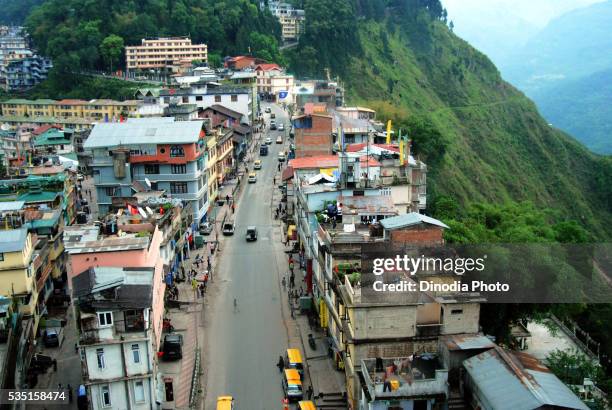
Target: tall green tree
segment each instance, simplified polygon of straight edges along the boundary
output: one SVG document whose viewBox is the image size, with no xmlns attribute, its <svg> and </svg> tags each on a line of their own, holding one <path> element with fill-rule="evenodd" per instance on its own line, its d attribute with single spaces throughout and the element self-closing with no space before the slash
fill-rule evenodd
<svg viewBox="0 0 612 410">
<path fill-rule="evenodd" d="M 118 62 L 121 57 L 124 47 L 124 41 L 122 37 L 112 34 L 105 38 L 100 45 L 100 52 L 104 61 L 109 65 L 111 73 L 113 70 L 113 63 Z"/>
</svg>

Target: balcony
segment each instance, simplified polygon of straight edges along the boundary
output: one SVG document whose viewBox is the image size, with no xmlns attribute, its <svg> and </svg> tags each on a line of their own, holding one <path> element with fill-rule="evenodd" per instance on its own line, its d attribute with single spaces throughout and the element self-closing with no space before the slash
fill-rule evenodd
<svg viewBox="0 0 612 410">
<path fill-rule="evenodd" d="M 416 328 L 416 335 L 420 337 L 425 337 L 440 336 L 441 332 L 442 323 L 420 324 L 417 323 Z"/>
<path fill-rule="evenodd" d="M 404 398 L 437 397 L 448 397 L 448 370 L 442 368 L 436 356 L 428 353 L 420 356 L 414 355 L 410 357 L 400 358 L 365 359 L 360 362 L 366 386 L 373 400 L 384 400 Z M 385 390 L 385 382 L 389 383 Z"/>
</svg>

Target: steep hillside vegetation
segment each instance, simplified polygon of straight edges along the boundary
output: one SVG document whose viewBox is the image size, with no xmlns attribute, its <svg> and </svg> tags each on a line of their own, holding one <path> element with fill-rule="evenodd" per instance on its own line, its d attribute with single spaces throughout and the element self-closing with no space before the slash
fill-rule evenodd
<svg viewBox="0 0 612 410">
<path fill-rule="evenodd" d="M 439 18 L 431 19 L 431 13 L 403 7 L 407 2 L 395 1 L 390 3 L 384 18 L 356 15 L 349 34 L 354 38 L 349 55 L 336 61 L 332 71 L 340 74 L 352 102 L 367 104 L 377 108 L 381 119 L 392 118 L 416 139 L 415 148 L 432 167 L 429 188 L 432 198 L 442 194 L 451 195 L 464 204 L 472 202 L 499 202 L 529 200 L 541 207 L 556 209 L 561 217 L 580 221 L 597 236 L 609 238 L 612 234 L 612 159 L 594 155 L 570 137 L 550 127 L 539 114 L 534 104 L 501 78 L 498 71 L 488 58 L 454 35 Z M 302 50 L 316 55 L 316 42 L 300 44 Z M 342 50 L 344 46 L 327 42 L 321 55 L 325 56 L 328 50 Z M 298 64 L 301 49 L 291 59 L 297 72 L 309 68 Z M 339 51 L 338 56 L 343 57 L 346 51 Z M 343 36 L 333 33 L 337 39 Z"/>
</svg>

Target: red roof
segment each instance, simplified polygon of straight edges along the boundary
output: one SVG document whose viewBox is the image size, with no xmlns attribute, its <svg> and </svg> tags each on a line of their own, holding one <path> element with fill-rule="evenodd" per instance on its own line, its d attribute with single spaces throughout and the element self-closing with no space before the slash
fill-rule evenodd
<svg viewBox="0 0 612 410">
<path fill-rule="evenodd" d="M 367 156 L 363 156 L 361 157 L 360 158 L 360 166 L 363 167 L 380 167 L 383 165 L 382 164 L 371 156 L 370 156 L 369 160 Z"/>
<path fill-rule="evenodd" d="M 358 152 L 367 147 L 368 143 L 358 143 L 354 144 L 351 144 L 347 145 L 345 151 L 348 152 Z M 397 145 L 395 144 L 370 144 L 370 148 L 374 146 L 383 149 L 389 150 L 394 152 L 399 153 L 399 149 Z"/>
<path fill-rule="evenodd" d="M 32 132 L 32 134 L 36 135 L 40 135 L 52 128 L 61 129 L 61 127 L 57 125 L 52 125 L 46 124 L 48 125 L 43 125 L 34 129 Z"/>
<path fill-rule="evenodd" d="M 289 162 L 289 166 L 295 170 L 300 169 L 332 168 L 337 167 L 339 163 L 338 156 L 332 155 L 320 155 L 322 156 L 306 157 L 293 159 Z"/>
<path fill-rule="evenodd" d="M 55 105 L 78 105 L 87 103 L 88 102 L 84 100 L 74 99 L 62 99 L 64 100 L 56 101 Z"/>
<path fill-rule="evenodd" d="M 277 64 L 273 63 L 268 63 L 264 64 L 260 64 L 256 66 L 255 70 L 258 71 L 262 70 L 264 71 L 268 71 L 275 70 L 275 69 L 280 71 L 282 69 Z"/>
<path fill-rule="evenodd" d="M 294 172 L 293 168 L 290 166 L 289 166 L 283 170 L 281 179 L 282 181 L 286 181 L 293 178 Z"/>
</svg>

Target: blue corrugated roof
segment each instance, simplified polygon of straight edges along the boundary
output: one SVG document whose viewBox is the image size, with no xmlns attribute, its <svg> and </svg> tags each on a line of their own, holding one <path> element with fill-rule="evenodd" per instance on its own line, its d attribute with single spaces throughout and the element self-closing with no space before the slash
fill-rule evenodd
<svg viewBox="0 0 612 410">
<path fill-rule="evenodd" d="M 3 230 L 0 231 L 0 253 L 16 252 L 24 249 L 24 247 L 28 232 L 26 227 L 19 228 L 21 229 Z"/>
<path fill-rule="evenodd" d="M 496 346 L 495 348 L 463 361 L 463 364 L 475 386 L 475 390 L 484 407 L 499 410 L 531 410 L 546 405 L 563 407 L 570 409 L 588 410 L 587 406 L 566 386 L 555 376 L 532 357 L 526 358 L 526 354 L 521 353 L 519 357 Z M 530 362 L 523 365 L 521 359 Z"/>
<path fill-rule="evenodd" d="M 434 218 L 414 212 L 392 217 L 386 218 L 381 221 L 382 226 L 386 229 L 398 229 L 423 223 L 434 225 L 449 229 L 447 225 L 440 221 Z"/>
</svg>

